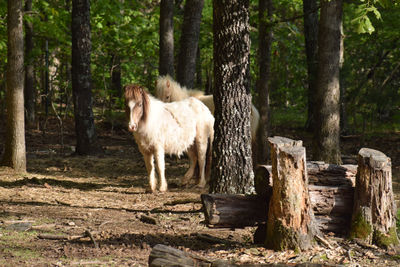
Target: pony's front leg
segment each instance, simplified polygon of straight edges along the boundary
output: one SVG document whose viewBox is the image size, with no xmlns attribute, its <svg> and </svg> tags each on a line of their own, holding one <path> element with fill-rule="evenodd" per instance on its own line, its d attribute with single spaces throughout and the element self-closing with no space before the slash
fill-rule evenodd
<svg viewBox="0 0 400 267">
<path fill-rule="evenodd" d="M 160 192 L 164 192 L 167 191 L 168 187 L 168 185 L 165 176 L 165 167 L 164 150 L 159 148 L 157 148 L 155 153 L 156 161 L 157 165 L 156 163 L 157 170 L 160 180 L 160 186 L 159 190 Z"/>
<path fill-rule="evenodd" d="M 154 193 L 156 190 L 156 179 L 155 174 L 154 159 L 154 155 L 151 153 L 143 153 L 145 164 L 148 174 L 149 183 L 151 191 Z"/>
</svg>

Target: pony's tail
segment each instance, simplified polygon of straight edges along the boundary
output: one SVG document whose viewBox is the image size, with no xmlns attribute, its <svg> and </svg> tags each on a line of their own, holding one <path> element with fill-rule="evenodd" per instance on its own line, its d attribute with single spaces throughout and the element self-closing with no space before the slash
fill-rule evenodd
<svg viewBox="0 0 400 267">
<path fill-rule="evenodd" d="M 208 143 L 206 155 L 206 162 L 205 177 L 207 182 L 209 183 L 211 174 L 212 160 L 212 147 L 213 143 L 214 133 L 213 127 L 212 126 L 210 134 L 208 138 Z"/>
</svg>

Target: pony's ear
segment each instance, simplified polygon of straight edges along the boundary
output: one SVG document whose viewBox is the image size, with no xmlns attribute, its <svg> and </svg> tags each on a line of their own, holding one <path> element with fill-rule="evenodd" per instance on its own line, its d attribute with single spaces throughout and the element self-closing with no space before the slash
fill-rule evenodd
<svg viewBox="0 0 400 267">
<path fill-rule="evenodd" d="M 171 81 L 167 80 L 166 85 L 169 89 L 170 86 L 170 82 Z"/>
<path fill-rule="evenodd" d="M 143 121 L 146 121 L 148 117 L 150 104 L 150 100 L 148 95 L 144 89 L 142 87 L 141 89 L 142 99 L 143 117 Z"/>
</svg>

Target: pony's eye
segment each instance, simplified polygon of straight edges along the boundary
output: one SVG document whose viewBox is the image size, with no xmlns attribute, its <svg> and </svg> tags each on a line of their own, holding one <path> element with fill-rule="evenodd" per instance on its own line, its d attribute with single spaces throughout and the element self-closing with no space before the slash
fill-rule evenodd
<svg viewBox="0 0 400 267">
<path fill-rule="evenodd" d="M 139 103 L 138 106 L 141 107 L 142 107 L 142 103 Z"/>
</svg>

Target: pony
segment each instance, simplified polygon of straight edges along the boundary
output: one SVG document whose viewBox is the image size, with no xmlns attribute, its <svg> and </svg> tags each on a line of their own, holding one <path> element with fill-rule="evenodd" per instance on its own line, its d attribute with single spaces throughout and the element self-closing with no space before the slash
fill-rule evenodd
<svg viewBox="0 0 400 267">
<path fill-rule="evenodd" d="M 191 97 L 181 101 L 170 103 L 165 103 L 155 98 L 145 91 L 140 85 L 130 84 L 125 87 L 125 95 L 126 113 L 129 119 L 128 126 L 129 131 L 133 133 L 134 138 L 144 158 L 146 169 L 147 169 L 150 188 L 152 192 L 156 191 L 157 183 L 155 173 L 154 159 L 155 157 L 157 171 L 160 182 L 159 189 L 162 192 L 167 191 L 168 186 L 165 177 L 165 166 L 164 153 L 180 156 L 182 153 L 187 152 L 189 159 L 189 168 L 185 174 L 182 183 L 186 184 L 194 175 L 196 164 L 198 163 L 200 174 L 200 179 L 197 186 L 203 188 L 206 184 L 210 172 L 212 143 L 214 134 L 213 126 L 214 124 L 214 117 L 208 109 L 202 102 L 195 98 Z"/>
<path fill-rule="evenodd" d="M 172 79 L 170 75 L 166 75 L 164 76 L 159 76 L 156 83 L 156 97 L 162 101 L 167 103 L 175 101 L 180 101 L 189 97 L 194 97 L 198 99 L 204 103 L 208 107 L 212 114 L 214 114 L 215 107 L 214 106 L 213 95 L 206 95 L 201 91 L 192 89 L 188 89 L 185 87 L 181 87 L 177 82 Z M 256 138 L 257 132 L 259 125 L 260 116 L 259 112 L 256 107 L 252 103 L 251 110 L 251 116 L 250 120 L 251 132 L 252 144 L 254 145 L 256 142 Z"/>
</svg>

